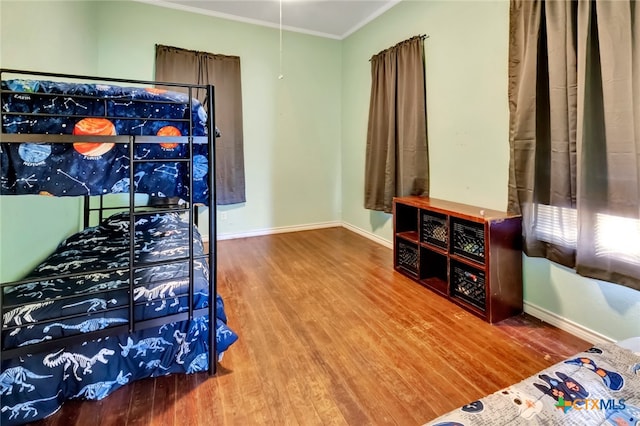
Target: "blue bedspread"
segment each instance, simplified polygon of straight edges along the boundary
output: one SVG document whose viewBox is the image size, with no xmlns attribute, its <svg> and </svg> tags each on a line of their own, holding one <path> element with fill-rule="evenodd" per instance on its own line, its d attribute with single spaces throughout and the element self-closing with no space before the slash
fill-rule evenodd
<svg viewBox="0 0 640 426">
<path fill-rule="evenodd" d="M 57 82 L 24 80 L 2 81 L 2 129 L 3 133 L 64 134 L 89 137 L 87 142 L 61 143 L 32 143 L 0 143 L 0 195 L 36 194 L 62 196 L 96 195 L 127 192 L 132 184 L 136 192 L 159 196 L 188 198 L 189 180 L 187 163 L 178 161 L 137 163 L 133 169 L 133 182 L 130 175 L 130 155 L 129 143 L 99 143 L 90 136 L 140 135 L 173 137 L 180 136 L 207 136 L 207 115 L 202 105 L 194 98 L 191 103 L 185 94 L 158 89 L 92 84 L 73 84 Z M 134 158 L 139 159 L 184 159 L 188 154 L 188 144 L 176 143 L 175 139 L 165 143 L 134 143 Z M 195 202 L 207 203 L 208 191 L 207 143 L 198 143 L 193 146 L 193 196 Z"/>
<path fill-rule="evenodd" d="M 174 373 L 189 373 L 206 370 L 208 363 L 208 325 L 205 317 L 169 324 L 136 332 L 91 339 L 53 351 L 36 353 L 3 362 L 0 377 L 1 425 L 12 425 L 43 418 L 56 411 L 65 400 L 73 398 L 101 399 L 125 384 L 138 379 Z M 6 349 L 126 324 L 128 316 L 128 273 L 116 270 L 129 265 L 129 227 L 128 214 L 116 214 L 98 226 L 85 229 L 62 242 L 56 251 L 29 275 L 33 282 L 5 288 L 3 311 L 3 348 Z M 133 313 L 137 321 L 188 310 L 189 263 L 181 262 L 144 268 L 135 272 L 133 296 L 137 304 Z M 189 226 L 177 213 L 138 216 L 135 225 L 136 240 L 135 253 L 136 263 L 181 258 L 188 254 Z M 228 327 L 222 299 L 218 294 L 216 302 L 216 337 L 218 356 L 237 340 L 237 335 Z M 194 309 L 208 307 L 208 270 L 204 260 L 194 261 Z M 194 228 L 194 257 L 204 254 L 199 232 Z M 71 278 L 48 280 L 43 277 L 63 273 L 79 273 Z M 91 273 L 102 268 L 115 269 L 113 273 Z"/>
</svg>

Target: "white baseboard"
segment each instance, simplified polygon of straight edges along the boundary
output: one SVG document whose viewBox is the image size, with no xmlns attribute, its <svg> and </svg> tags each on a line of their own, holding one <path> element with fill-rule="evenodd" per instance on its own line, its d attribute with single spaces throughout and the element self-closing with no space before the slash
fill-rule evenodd
<svg viewBox="0 0 640 426">
<path fill-rule="evenodd" d="M 217 237 L 218 240 L 225 240 L 269 235 L 283 233 L 304 231 L 327 228 L 337 227 L 341 226 L 349 230 L 367 238 L 377 243 L 389 248 L 393 248 L 393 243 L 372 233 L 344 222 L 336 221 L 326 222 L 310 224 L 262 229 L 238 233 L 233 233 L 219 234 Z M 209 242 L 208 236 L 202 235 L 203 242 Z"/>
<path fill-rule="evenodd" d="M 388 248 L 393 248 L 393 242 L 385 239 L 375 234 L 370 232 L 354 226 L 345 222 L 342 222 L 341 225 L 345 228 L 362 236 L 371 240 Z"/>
<path fill-rule="evenodd" d="M 332 221 L 330 222 L 326 222 L 311 224 L 288 226 L 272 228 L 261 229 L 237 233 L 233 233 L 217 234 L 217 240 L 224 240 L 262 236 L 283 233 L 306 231 L 326 228 L 339 227 L 343 224 L 339 221 Z M 208 238 L 203 236 L 203 241 L 207 242 Z"/>
<path fill-rule="evenodd" d="M 552 325 L 562 330 L 569 332 L 575 336 L 594 344 L 597 343 L 614 342 L 615 340 L 596 332 L 570 320 L 536 305 L 525 301 L 524 304 L 524 312 Z"/>
</svg>

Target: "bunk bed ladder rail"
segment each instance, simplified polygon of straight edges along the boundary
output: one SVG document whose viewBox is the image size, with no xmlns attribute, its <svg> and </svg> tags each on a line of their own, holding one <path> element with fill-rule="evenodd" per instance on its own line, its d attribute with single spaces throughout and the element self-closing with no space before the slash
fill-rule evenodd
<svg viewBox="0 0 640 426">
<path fill-rule="evenodd" d="M 209 361 L 208 370 L 210 375 L 216 374 L 217 370 L 217 343 L 216 334 L 217 322 L 216 318 L 217 306 L 217 222 L 216 169 L 215 140 L 216 134 L 215 111 L 215 89 L 213 85 L 208 85 L 206 100 L 208 111 L 210 128 L 207 137 L 208 163 L 209 170 L 208 179 L 209 190 L 208 197 L 208 207 L 209 218 L 208 223 L 209 227 L 208 231 L 209 245 L 208 255 L 209 277 L 209 293 L 210 297 L 209 306 Z"/>
<path fill-rule="evenodd" d="M 134 302 L 135 269 L 136 271 L 135 258 L 135 224 L 136 220 L 135 215 L 135 166 L 136 162 L 135 155 L 135 141 L 131 136 L 129 139 L 129 157 L 130 161 L 129 174 L 129 265 L 128 274 L 129 290 L 128 294 L 129 298 L 128 313 L 128 317 L 129 333 L 136 331 Z M 100 197 L 100 203 L 102 208 L 102 197 Z M 102 209 L 99 214 L 102 216 Z"/>
<path fill-rule="evenodd" d="M 208 85 L 206 98 L 210 127 L 207 133 L 207 137 L 209 193 L 207 197 L 209 216 L 208 238 L 209 244 L 208 256 L 209 280 L 208 326 L 209 332 L 209 356 L 208 371 L 210 375 L 215 375 L 217 371 L 217 341 L 216 337 L 217 285 L 216 193 L 215 178 L 216 174 L 215 163 L 215 147 L 214 143 L 216 132 L 215 119 L 214 86 Z M 129 259 L 129 332 L 136 331 L 134 290 L 136 265 L 135 260 L 135 224 L 136 220 L 135 197 L 135 164 L 143 161 L 135 159 L 135 152 L 136 136 L 130 136 L 129 153 L 131 165 L 129 169 L 129 216 L 130 224 Z M 197 218 L 198 210 L 193 201 L 193 186 L 191 181 L 188 193 L 189 247 L 189 276 L 188 319 L 194 320 L 194 284 L 193 280 L 195 272 L 194 251 L 194 236 L 193 231 Z M 189 126 L 187 165 L 189 177 L 193 177 L 194 160 L 193 113 L 190 108 L 189 113 Z M 193 86 L 188 86 L 189 105 L 193 100 Z M 102 217 L 103 200 L 100 196 L 100 216 Z M 88 215 L 85 209 L 85 220 Z M 176 161 L 168 159 L 167 162 Z M 153 161 L 162 162 L 157 159 Z"/>
<path fill-rule="evenodd" d="M 189 224 L 188 234 L 189 244 L 189 291 L 188 310 L 189 320 L 193 320 L 193 292 L 194 286 L 193 279 L 195 271 L 194 270 L 194 253 L 193 238 L 194 216 L 197 211 L 193 204 L 193 120 L 193 112 L 191 108 L 189 110 L 189 130 L 187 151 L 189 160 L 187 164 L 188 170 L 188 174 L 191 178 L 189 181 L 190 186 L 188 192 L 188 200 L 189 212 L 188 216 Z M 189 105 L 191 105 L 193 101 L 193 88 L 190 86 L 188 90 Z"/>
</svg>

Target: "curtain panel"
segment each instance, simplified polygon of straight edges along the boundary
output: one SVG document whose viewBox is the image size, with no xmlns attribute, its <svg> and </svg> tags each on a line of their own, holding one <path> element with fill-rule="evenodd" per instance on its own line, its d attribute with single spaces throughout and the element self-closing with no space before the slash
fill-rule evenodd
<svg viewBox="0 0 640 426">
<path fill-rule="evenodd" d="M 391 213 L 393 196 L 428 195 L 429 183 L 428 172 L 427 131 L 426 118 L 424 50 L 422 36 L 416 36 L 371 57 L 371 76 L 372 80 L 367 137 L 365 171 L 365 208 Z"/>
<path fill-rule="evenodd" d="M 568 1 L 512 0 L 510 11 L 509 78 L 510 135 L 509 210 L 523 215 L 524 250 L 527 255 L 543 257 L 572 268 L 580 275 L 618 283 L 640 289 L 640 113 L 640 11 L 633 1 Z"/>
<path fill-rule="evenodd" d="M 156 45 L 156 66 L 155 79 L 159 81 L 207 85 L 215 85 L 215 116 L 216 125 L 220 130 L 222 136 L 215 140 L 216 158 L 216 204 L 220 205 L 241 203 L 246 201 L 243 143 L 242 99 L 240 58 L 236 56 L 227 56 L 189 50 L 168 46 Z M 204 102 L 205 90 L 201 90 L 194 95 L 199 101 Z M 176 90 L 175 86 L 170 88 L 170 90 Z"/>
</svg>

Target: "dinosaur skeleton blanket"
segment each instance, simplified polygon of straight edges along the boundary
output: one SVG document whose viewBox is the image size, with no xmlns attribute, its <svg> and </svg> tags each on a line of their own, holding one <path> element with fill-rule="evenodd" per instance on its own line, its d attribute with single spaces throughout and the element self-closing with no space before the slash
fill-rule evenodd
<svg viewBox="0 0 640 426">
<path fill-rule="evenodd" d="M 636 426 L 640 425 L 640 354 L 614 344 L 599 344 L 518 383 L 479 400 L 472 402 L 426 424 L 430 426 L 511 425 L 568 425 L 582 426 L 587 425 Z"/>
<path fill-rule="evenodd" d="M 128 382 L 143 378 L 180 372 L 189 373 L 206 370 L 208 365 L 208 323 L 206 316 L 189 321 L 168 324 L 127 334 L 91 339 L 51 351 L 3 361 L 0 375 L 1 425 L 18 424 L 46 417 L 59 409 L 64 400 L 74 398 L 101 399 Z M 62 242 L 56 251 L 29 275 L 33 282 L 3 288 L 3 349 L 7 349 L 127 324 L 129 279 L 126 267 L 129 261 L 129 214 L 116 214 L 98 226 L 85 229 Z M 135 269 L 133 296 L 136 303 L 134 312 L 135 320 L 150 319 L 187 310 L 189 295 L 189 261 Z M 189 226 L 177 213 L 138 216 L 135 225 L 135 262 L 164 261 L 188 256 Z M 208 307 L 208 270 L 204 260 L 194 260 L 193 295 L 193 309 Z M 216 296 L 216 339 L 219 356 L 238 338 L 228 327 L 222 299 Z M 194 228 L 194 257 L 204 253 L 199 232 Z M 58 274 L 76 274 L 68 278 L 51 280 L 45 277 Z M 104 274 L 90 272 L 106 268 L 114 269 L 114 273 Z"/>
</svg>

